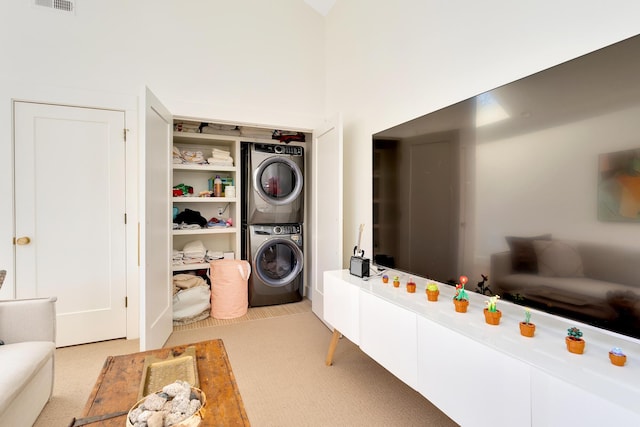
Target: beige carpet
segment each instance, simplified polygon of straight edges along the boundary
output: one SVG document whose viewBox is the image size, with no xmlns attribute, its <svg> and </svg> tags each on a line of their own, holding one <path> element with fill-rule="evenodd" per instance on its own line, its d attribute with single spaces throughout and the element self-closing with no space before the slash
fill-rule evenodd
<svg viewBox="0 0 640 427">
<path fill-rule="evenodd" d="M 326 367 L 324 361 L 332 332 L 310 311 L 310 305 L 307 301 L 286 309 L 300 312 L 247 319 L 230 324 L 175 331 L 165 345 L 170 346 L 219 338 L 223 339 L 250 421 L 255 427 L 322 426 L 456 426 L 452 421 L 420 395 L 408 387 L 371 359 L 345 338 L 341 339 L 335 354 L 333 367 Z M 116 340 L 56 350 L 56 379 L 53 396 L 36 423 L 35 427 L 66 426 L 74 416 L 79 416 L 107 355 L 127 354 L 138 351 L 138 340 Z"/>
</svg>

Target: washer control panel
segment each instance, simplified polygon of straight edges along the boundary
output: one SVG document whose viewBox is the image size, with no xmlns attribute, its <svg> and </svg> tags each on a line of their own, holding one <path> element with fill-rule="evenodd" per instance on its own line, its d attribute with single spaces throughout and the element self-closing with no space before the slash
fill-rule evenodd
<svg viewBox="0 0 640 427">
<path fill-rule="evenodd" d="M 277 235 L 288 234 L 300 234 L 301 232 L 301 226 L 298 224 L 287 224 L 285 225 L 277 225 L 273 226 L 272 233 L 273 234 Z"/>
</svg>

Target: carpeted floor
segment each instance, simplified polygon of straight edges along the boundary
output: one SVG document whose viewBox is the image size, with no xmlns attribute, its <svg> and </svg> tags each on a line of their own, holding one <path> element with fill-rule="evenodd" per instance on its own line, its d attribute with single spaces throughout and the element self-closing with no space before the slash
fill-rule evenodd
<svg viewBox="0 0 640 427">
<path fill-rule="evenodd" d="M 198 322 L 198 327 L 174 331 L 165 346 L 192 343 L 217 338 L 223 339 L 250 422 L 254 427 L 271 426 L 275 427 L 302 426 L 453 426 L 457 425 L 420 395 L 392 375 L 345 338 L 341 339 L 334 357 L 334 366 L 326 367 L 324 361 L 332 333 L 310 310 L 310 303 L 306 300 L 301 303 L 287 305 L 267 316 L 264 311 L 230 324 L 211 326 Z M 106 342 L 56 349 L 56 378 L 53 396 L 36 423 L 35 427 L 66 426 L 73 417 L 80 415 L 104 361 L 108 355 L 126 354 L 138 351 L 138 340 L 117 340 Z"/>
</svg>

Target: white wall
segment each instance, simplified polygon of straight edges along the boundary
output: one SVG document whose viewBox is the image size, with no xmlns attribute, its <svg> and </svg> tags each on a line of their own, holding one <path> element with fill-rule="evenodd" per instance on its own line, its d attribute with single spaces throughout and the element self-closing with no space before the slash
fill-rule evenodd
<svg viewBox="0 0 640 427">
<path fill-rule="evenodd" d="M 0 59 L 0 204 L 0 267 L 9 270 L 0 298 L 10 297 L 13 283 L 13 211 L 11 98 L 128 110 L 127 125 L 135 142 L 137 98 L 146 84 L 175 115 L 252 124 L 260 124 L 310 130 L 322 122 L 325 102 L 324 18 L 301 0 L 244 0 L 232 1 L 210 0 L 159 1 L 151 0 L 76 0 L 76 14 L 70 15 L 33 5 L 33 0 L 3 0 L 0 16 Z M 135 162 L 127 183 L 135 185 Z M 131 254 L 136 254 L 135 239 L 129 249 Z M 136 193 L 129 200 L 138 200 Z"/>
<path fill-rule="evenodd" d="M 631 0 L 606 2 L 587 0 L 516 2 L 509 0 L 464 1 L 400 0 L 393 2 L 372 2 L 365 0 L 337 1 L 327 18 L 327 107 L 329 112 L 341 111 L 344 117 L 345 171 L 344 245 L 345 263 L 356 238 L 359 223 L 367 224 L 362 247 L 371 254 L 371 138 L 372 134 L 514 80 L 640 33 L 640 24 L 636 18 L 640 13 L 640 3 Z"/>
</svg>

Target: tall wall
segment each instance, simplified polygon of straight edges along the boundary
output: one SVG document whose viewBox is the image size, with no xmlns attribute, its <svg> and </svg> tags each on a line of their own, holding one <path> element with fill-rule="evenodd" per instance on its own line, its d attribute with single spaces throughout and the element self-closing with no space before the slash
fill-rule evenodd
<svg viewBox="0 0 640 427">
<path fill-rule="evenodd" d="M 364 0 L 337 1 L 327 18 L 327 111 L 341 111 L 344 119 L 345 162 L 344 215 L 344 243 L 345 263 L 356 238 L 359 224 L 366 224 L 362 247 L 371 254 L 371 136 L 375 133 L 493 88 L 640 33 L 640 24 L 635 17 L 640 13 L 640 4 L 633 1 L 615 1 L 606 3 L 596 0 L 516 2 L 505 0 L 468 1 L 400 0 L 393 2 L 372 2 Z"/>
<path fill-rule="evenodd" d="M 9 81 L 132 94 L 138 94 L 142 85 L 150 87 L 175 115 L 200 115 L 225 120 L 259 123 L 285 122 L 310 127 L 316 126 L 324 102 L 324 18 L 301 0 L 273 0 L 268 2 L 245 0 L 231 2 L 217 0 L 159 1 L 145 0 L 76 1 L 76 14 L 68 15 L 33 5 L 33 0 L 5 0 L 0 18 L 1 51 L 4 65 L 0 71 L 0 75 Z"/>
<path fill-rule="evenodd" d="M 146 84 L 175 115 L 244 123 L 312 129 L 323 121 L 325 99 L 324 18 L 301 0 L 240 0 L 236 1 L 204 0 L 167 1 L 143 0 L 77 0 L 75 14 L 69 15 L 33 5 L 33 0 L 3 0 L 0 21 L 0 150 L 0 268 L 10 270 L 3 291 L 8 292 L 13 278 L 12 132 L 11 99 L 16 97 L 45 102 L 58 102 L 127 109 L 134 121 L 127 127 L 136 128 L 137 98 Z"/>
</svg>

